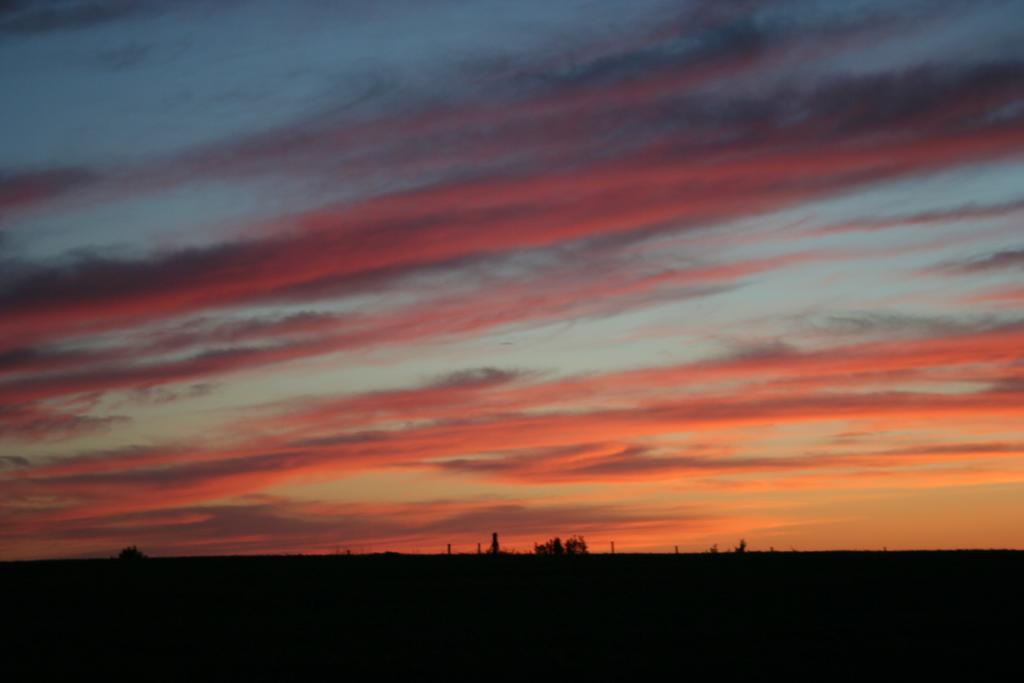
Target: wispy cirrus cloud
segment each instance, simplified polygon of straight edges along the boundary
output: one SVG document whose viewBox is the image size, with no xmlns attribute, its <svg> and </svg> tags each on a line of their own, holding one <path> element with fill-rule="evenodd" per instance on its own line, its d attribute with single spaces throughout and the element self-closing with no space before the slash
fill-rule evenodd
<svg viewBox="0 0 1024 683">
<path fill-rule="evenodd" d="M 0 32 L 16 34 L 30 34 L 83 29 L 119 20 L 134 14 L 151 10 L 165 3 L 142 3 L 120 0 L 102 0 L 78 2 L 55 2 L 44 0 L 15 0 L 5 3 L 0 12 Z"/>
<path fill-rule="evenodd" d="M 474 537 L 482 524 L 529 536 L 558 523 L 650 541 L 660 534 L 774 523 L 768 491 L 800 495 L 1020 481 L 1021 333 L 1015 275 L 1022 261 L 1010 231 L 1022 208 L 1018 178 L 1024 158 L 1024 63 L 1005 2 L 863 3 L 848 9 L 815 2 L 522 3 L 496 23 L 489 3 L 274 4 L 248 0 L 210 10 L 194 3 L 15 2 L 0 7 L 3 60 L 19 64 L 17 93 L 0 129 L 9 157 L 0 173 L 0 464 L 1 516 L 16 557 L 38 556 L 44 538 L 85 555 L 141 533 L 167 552 L 323 549 L 334 541 L 434 545 L 440 536 Z M 683 490 L 707 507 L 683 512 L 668 503 Z M 222 41 L 227 26 L 246 39 Z M 510 505 L 479 503 L 498 494 Z"/>
<path fill-rule="evenodd" d="M 296 313 L 272 319 L 253 319 L 209 325 L 187 323 L 181 328 L 145 338 L 135 347 L 120 345 L 88 351 L 56 351 L 26 347 L 12 349 L 2 357 L 10 372 L 51 371 L 0 382 L 7 400 L 37 400 L 60 395 L 131 388 L 144 388 L 169 383 L 209 379 L 224 373 L 250 370 L 292 360 L 347 350 L 426 341 L 484 333 L 501 327 L 542 324 L 569 318 L 600 317 L 651 304 L 670 296 L 674 300 L 711 296 L 741 285 L 746 277 L 827 255 L 794 254 L 731 264 L 655 268 L 653 273 L 627 273 L 595 283 L 572 269 L 542 269 L 528 285 L 499 277 L 484 283 L 490 296 L 483 301 L 472 291 L 369 314 Z M 163 354 L 202 349 L 167 359 Z"/>
<path fill-rule="evenodd" d="M 994 272 L 1019 270 L 1024 268 L 1024 249 L 1011 249 L 997 252 L 987 255 L 955 263 L 948 264 L 945 269 L 949 271 L 958 272 L 967 274 L 976 273 Z"/>
<path fill-rule="evenodd" d="M 552 528 L 565 529 L 567 533 L 624 537 L 671 533 L 683 536 L 703 533 L 715 519 L 690 509 L 680 509 L 665 517 L 640 508 L 585 505 L 533 505 L 514 500 L 485 503 L 439 500 L 412 504 L 383 506 L 370 504 L 320 505 L 303 504 L 272 497 L 256 497 L 230 505 L 175 508 L 163 511 L 117 514 L 100 519 L 63 522 L 55 526 L 55 533 L 67 547 L 78 548 L 85 557 L 97 554 L 87 549 L 99 546 L 120 546 L 141 535 L 151 539 L 150 552 L 156 555 L 203 555 L 216 551 L 237 554 L 294 553 L 379 552 L 390 547 L 402 546 L 437 552 L 452 542 L 456 553 L 475 552 L 481 528 L 501 528 L 503 545 L 524 551 Z M 6 530 L 6 539 L 19 539 L 21 529 Z"/>
<path fill-rule="evenodd" d="M 247 427 L 253 441 L 226 449 L 201 447 L 151 455 L 83 459 L 81 474 L 73 462 L 19 472 L 5 483 L 14 489 L 41 492 L 51 488 L 95 501 L 86 507 L 150 506 L 153 490 L 182 504 L 253 492 L 298 477 L 341 477 L 370 469 L 429 467 L 502 479 L 539 482 L 650 479 L 695 474 L 884 467 L 953 456 L 1020 455 L 1014 445 L 971 444 L 890 449 L 852 457 L 847 454 L 799 457 L 750 457 L 687 455 L 652 446 L 609 447 L 601 443 L 634 442 L 663 435 L 727 430 L 754 425 L 801 425 L 842 421 L 896 426 L 925 425 L 938 418 L 1016 420 L 1021 414 L 1019 390 L 987 388 L 955 394 L 890 390 L 840 393 L 831 389 L 850 372 L 845 351 L 833 354 L 833 378 L 817 378 L 822 389 L 810 393 L 789 381 L 792 369 L 783 373 L 787 381 L 753 391 L 666 395 L 662 389 L 701 367 L 654 369 L 599 378 L 533 380 L 527 375 L 489 369 L 468 372 L 406 392 L 387 392 L 291 407 L 274 419 L 259 418 Z M 943 339 L 934 345 L 940 355 L 929 355 L 924 347 L 904 358 L 920 369 L 921 357 L 942 364 L 956 348 Z M 755 361 L 777 366 L 784 356 L 735 358 L 733 369 L 749 377 Z M 574 396 L 599 397 L 588 410 L 564 410 L 563 404 L 587 405 Z M 864 365 L 874 365 L 886 352 L 876 348 L 877 356 L 863 358 Z M 496 443 L 509 455 L 494 457 Z M 1008 350 L 1004 363 L 1016 357 Z M 1003 338 L 1001 343 L 1020 348 Z"/>
<path fill-rule="evenodd" d="M 0 172 L 0 222 L 6 214 L 22 208 L 56 199 L 90 182 L 95 176 L 84 168 L 63 168 L 36 172 L 8 173 Z"/>
<path fill-rule="evenodd" d="M 112 415 L 98 416 L 46 409 L 34 404 L 16 404 L 0 404 L 0 441 L 13 440 L 53 440 L 68 439 L 94 432 L 108 429 L 126 421 L 127 417 Z"/>
</svg>

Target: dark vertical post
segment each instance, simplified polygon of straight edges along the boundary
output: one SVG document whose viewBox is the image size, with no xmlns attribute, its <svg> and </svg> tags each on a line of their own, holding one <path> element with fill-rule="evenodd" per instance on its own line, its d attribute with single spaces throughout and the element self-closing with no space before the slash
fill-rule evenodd
<svg viewBox="0 0 1024 683">
<path fill-rule="evenodd" d="M 613 541 L 611 541 L 611 554 L 615 555 L 615 542 Z"/>
<path fill-rule="evenodd" d="M 492 532 L 492 541 L 489 553 L 493 555 L 498 555 L 500 551 L 497 532 Z"/>
<path fill-rule="evenodd" d="M 477 548 L 477 554 L 481 554 L 481 545 L 478 541 Z"/>
<path fill-rule="evenodd" d="M 450 555 L 452 554 L 451 548 L 451 544 L 449 542 L 447 545 L 447 554 Z"/>
<path fill-rule="evenodd" d="M 675 547 L 675 554 L 679 555 L 679 548 L 677 544 Z"/>
</svg>

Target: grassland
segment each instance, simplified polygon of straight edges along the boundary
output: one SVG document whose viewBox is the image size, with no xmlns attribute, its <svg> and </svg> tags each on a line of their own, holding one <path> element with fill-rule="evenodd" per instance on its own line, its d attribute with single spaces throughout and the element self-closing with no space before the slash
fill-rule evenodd
<svg viewBox="0 0 1024 683">
<path fill-rule="evenodd" d="M 1019 661 L 1024 633 L 1024 553 L 1009 551 L 862 553 L 760 553 L 705 555 L 594 555 L 578 557 L 397 555 L 179 558 L 0 563 L 6 670 L 23 672 L 10 680 L 75 679 L 83 674 L 143 680 L 376 680 L 401 674 L 430 679 L 525 680 L 549 674 L 565 680 L 641 680 L 667 676 L 758 680 L 773 675 L 809 677 L 819 680 L 875 680 L 903 674 L 916 679 L 927 672 L 962 673 L 980 681 Z"/>
</svg>

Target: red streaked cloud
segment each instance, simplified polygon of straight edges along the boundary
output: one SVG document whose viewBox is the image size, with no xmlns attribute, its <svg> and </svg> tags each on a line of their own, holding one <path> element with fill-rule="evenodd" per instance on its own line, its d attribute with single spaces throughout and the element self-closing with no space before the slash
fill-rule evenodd
<svg viewBox="0 0 1024 683">
<path fill-rule="evenodd" d="M 815 127 L 837 125 L 831 116 L 779 130 L 740 145 L 692 152 L 669 137 L 623 157 L 597 162 L 588 167 L 516 177 L 499 176 L 388 194 L 359 203 L 324 207 L 279 220 L 285 226 L 299 226 L 268 237 L 189 249 L 138 259 L 85 258 L 62 264 L 27 268 L 0 295 L 0 303 L 7 311 L 0 330 L 21 336 L 103 329 L 163 316 L 326 291 L 338 293 L 454 260 L 548 246 L 569 241 L 628 234 L 669 222 L 680 225 L 720 222 L 789 206 L 869 182 L 1015 154 L 1024 139 L 1024 129 L 1015 121 L 948 129 L 950 122 L 927 109 L 917 113 L 912 107 L 893 120 L 881 119 L 877 128 L 854 126 L 826 147 L 814 143 L 823 132 Z M 1020 67 L 997 65 L 981 77 L 928 84 L 939 91 L 965 89 L 948 116 L 960 122 L 990 110 L 993 96 L 1009 103 L 1020 96 Z M 827 90 L 811 95 L 811 102 L 829 112 L 840 95 Z M 835 89 L 877 88 L 880 84 L 852 82 Z M 872 142 L 882 130 L 888 133 L 885 145 Z"/>
<path fill-rule="evenodd" d="M 52 532 L 70 547 L 80 547 L 83 555 L 96 555 L 94 547 L 119 547 L 142 534 L 151 539 L 150 551 L 159 555 L 209 554 L 213 549 L 226 553 L 369 552 L 398 547 L 421 552 L 440 552 L 451 542 L 455 553 L 475 552 L 481 528 L 502 529 L 502 546 L 529 552 L 533 542 L 555 528 L 586 535 L 594 546 L 607 538 L 634 539 L 634 549 L 648 539 L 670 535 L 681 538 L 703 535 L 711 526 L 722 521 L 683 507 L 666 514 L 629 506 L 535 504 L 514 500 L 485 503 L 436 501 L 396 505 L 350 504 L 321 505 L 297 503 L 270 497 L 257 497 L 229 505 L 170 508 L 165 511 L 119 514 L 104 518 L 54 523 Z M 19 538 L 26 528 L 0 530 L 0 538 L 19 541 L 30 555 L 39 551 L 32 540 L 25 542 Z M 619 540 L 619 548 L 628 552 L 630 542 Z"/>
<path fill-rule="evenodd" d="M 274 69 L 242 48 L 229 59 L 219 12 L 183 44 L 173 33 L 199 18 L 190 6 L 177 7 L 157 29 L 151 12 L 130 14 L 146 44 L 114 50 L 123 12 L 39 14 L 30 2 L 0 22 L 20 69 L 0 77 L 15 97 L 0 134 L 0 469 L 0 557 L 109 554 L 127 542 L 158 553 L 320 551 L 342 544 L 409 549 L 467 543 L 495 530 L 527 548 L 535 538 L 577 532 L 648 548 L 672 538 L 703 545 L 716 534 L 784 536 L 787 526 L 824 524 L 828 505 L 905 493 L 987 486 L 997 498 L 1024 480 L 1024 325 L 1021 318 L 1020 178 L 1024 177 L 1024 72 L 1005 7 L 942 1 L 927 10 L 874 0 L 843 12 L 823 3 L 698 3 L 663 13 L 646 4 L 588 3 L 588 14 L 526 0 L 510 12 L 537 31 L 510 33 L 467 2 L 445 8 L 466 21 L 436 26 L 438 48 L 418 34 L 366 58 L 351 26 L 387 42 L 422 8 L 383 7 L 319 34 L 338 8 L 314 17 L 303 2 L 284 6 L 280 25 L 246 0 L 225 10 L 275 56 Z M 990 519 L 979 537 L 1023 542 Z M 76 88 L 38 88 L 67 78 L 65 63 L 76 63 Z M 217 63 L 198 80 L 181 79 L 181 67 Z M 279 26 L 306 26 L 302 41 L 281 41 Z M 954 513 L 935 509 L 924 525 L 934 531 Z M 153 84 L 180 83 L 182 92 L 156 92 Z"/>
<path fill-rule="evenodd" d="M 973 294 L 965 298 L 966 303 L 991 303 L 1013 307 L 1018 307 L 1024 304 L 1024 287 L 1011 287 L 1013 286 L 991 289 Z"/>
<path fill-rule="evenodd" d="M 937 419 L 1019 421 L 1024 415 L 1020 391 L 987 391 L 961 395 L 897 393 L 761 397 L 749 400 L 724 397 L 679 398 L 673 401 L 643 402 L 630 407 L 586 412 L 500 413 L 468 419 L 452 419 L 394 430 L 354 432 L 281 441 L 262 434 L 250 445 L 226 451 L 186 452 L 171 467 L 157 466 L 167 458 L 137 460 L 140 469 L 124 470 L 133 461 L 110 459 L 108 471 L 98 471 L 96 458 L 85 459 L 83 474 L 73 474 L 74 464 L 36 470 L 20 469 L 6 474 L 2 483 L 12 499 L 45 496 L 50 489 L 83 501 L 85 507 L 73 515 L 108 514 L 114 509 L 143 510 L 171 502 L 182 505 L 246 494 L 297 478 L 341 477 L 365 470 L 429 466 L 503 478 L 548 481 L 630 480 L 635 477 L 660 478 L 670 474 L 809 469 L 844 467 L 863 468 L 915 462 L 915 456 L 975 458 L 979 455 L 1020 455 L 1017 446 L 987 444 L 880 451 L 863 458 L 833 455 L 803 458 L 735 459 L 647 452 L 646 448 L 613 449 L 578 445 L 582 439 L 610 442 L 746 427 L 854 422 L 898 428 L 922 427 Z M 495 451 L 524 450 L 525 454 L 493 457 Z M 61 517 L 72 514 L 73 508 L 58 512 Z M 485 380 L 476 387 L 493 386 Z"/>
<path fill-rule="evenodd" d="M 490 284 L 488 298 L 482 302 L 471 293 L 452 296 L 376 314 L 340 315 L 301 313 L 270 320 L 253 320 L 209 326 L 187 324 L 184 329 L 146 338 L 139 347 L 116 347 L 87 352 L 52 352 L 27 348 L 7 352 L 10 371 L 42 370 L 54 372 L 0 382 L 0 388 L 8 400 L 36 400 L 61 395 L 141 387 L 205 379 L 224 373 L 252 369 L 290 360 L 346 350 L 416 342 L 484 332 L 505 326 L 539 324 L 569 317 L 603 316 L 665 300 L 710 296 L 739 285 L 745 277 L 794 264 L 827 258 L 823 255 L 800 253 L 722 265 L 661 269 L 651 274 L 625 274 L 598 282 L 582 279 L 579 273 L 543 272 L 527 286 L 517 282 Z M 111 359 L 139 360 L 201 345 L 218 345 L 183 358 L 129 363 L 110 363 Z M 227 342 L 250 341 L 263 343 L 222 345 Z M 64 370 L 68 365 L 91 369 Z"/>
<path fill-rule="evenodd" d="M 0 480 L 12 499 L 53 499 L 78 503 L 57 505 L 58 517 L 106 514 L 119 510 L 147 510 L 169 503 L 189 505 L 256 492 L 296 479 L 343 477 L 369 470 L 424 467 L 508 481 L 533 482 L 639 481 L 694 475 L 705 477 L 733 473 L 903 466 L 938 459 L 1020 455 L 1013 444 L 968 444 L 883 450 L 864 454 L 838 452 L 800 456 L 736 457 L 728 447 L 719 455 L 693 454 L 655 445 L 627 445 L 667 434 L 711 433 L 760 426 L 853 423 L 868 424 L 876 431 L 925 427 L 936 420 L 1016 422 L 1022 418 L 1020 392 L 1011 387 L 956 393 L 893 391 L 837 392 L 851 374 L 877 370 L 922 372 L 977 365 L 979 348 L 990 366 L 1011 368 L 1019 354 L 1019 325 L 1003 328 L 802 353 L 797 351 L 738 355 L 730 359 L 575 378 L 547 378 L 493 369 L 460 372 L 416 389 L 314 401 L 239 425 L 232 432 L 253 434 L 230 447 L 182 447 L 113 453 L 9 471 Z M 815 381 L 809 384 L 791 381 L 802 373 Z M 747 383 L 716 389 L 715 381 Z"/>
</svg>

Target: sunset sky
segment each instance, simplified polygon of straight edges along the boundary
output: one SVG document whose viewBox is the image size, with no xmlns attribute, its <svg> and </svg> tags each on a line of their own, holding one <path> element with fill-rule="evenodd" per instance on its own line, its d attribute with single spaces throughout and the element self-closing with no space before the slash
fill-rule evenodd
<svg viewBox="0 0 1024 683">
<path fill-rule="evenodd" d="M 700 551 L 746 539 L 750 549 L 1024 547 L 1024 0 L 605 0 L 224 0 L 8 0 L 0 9 L 0 559 L 109 556 L 130 543 L 152 555 L 367 552 L 473 552 L 496 531 L 506 546 L 524 551 L 550 536 L 582 534 L 593 551 Z"/>
</svg>

